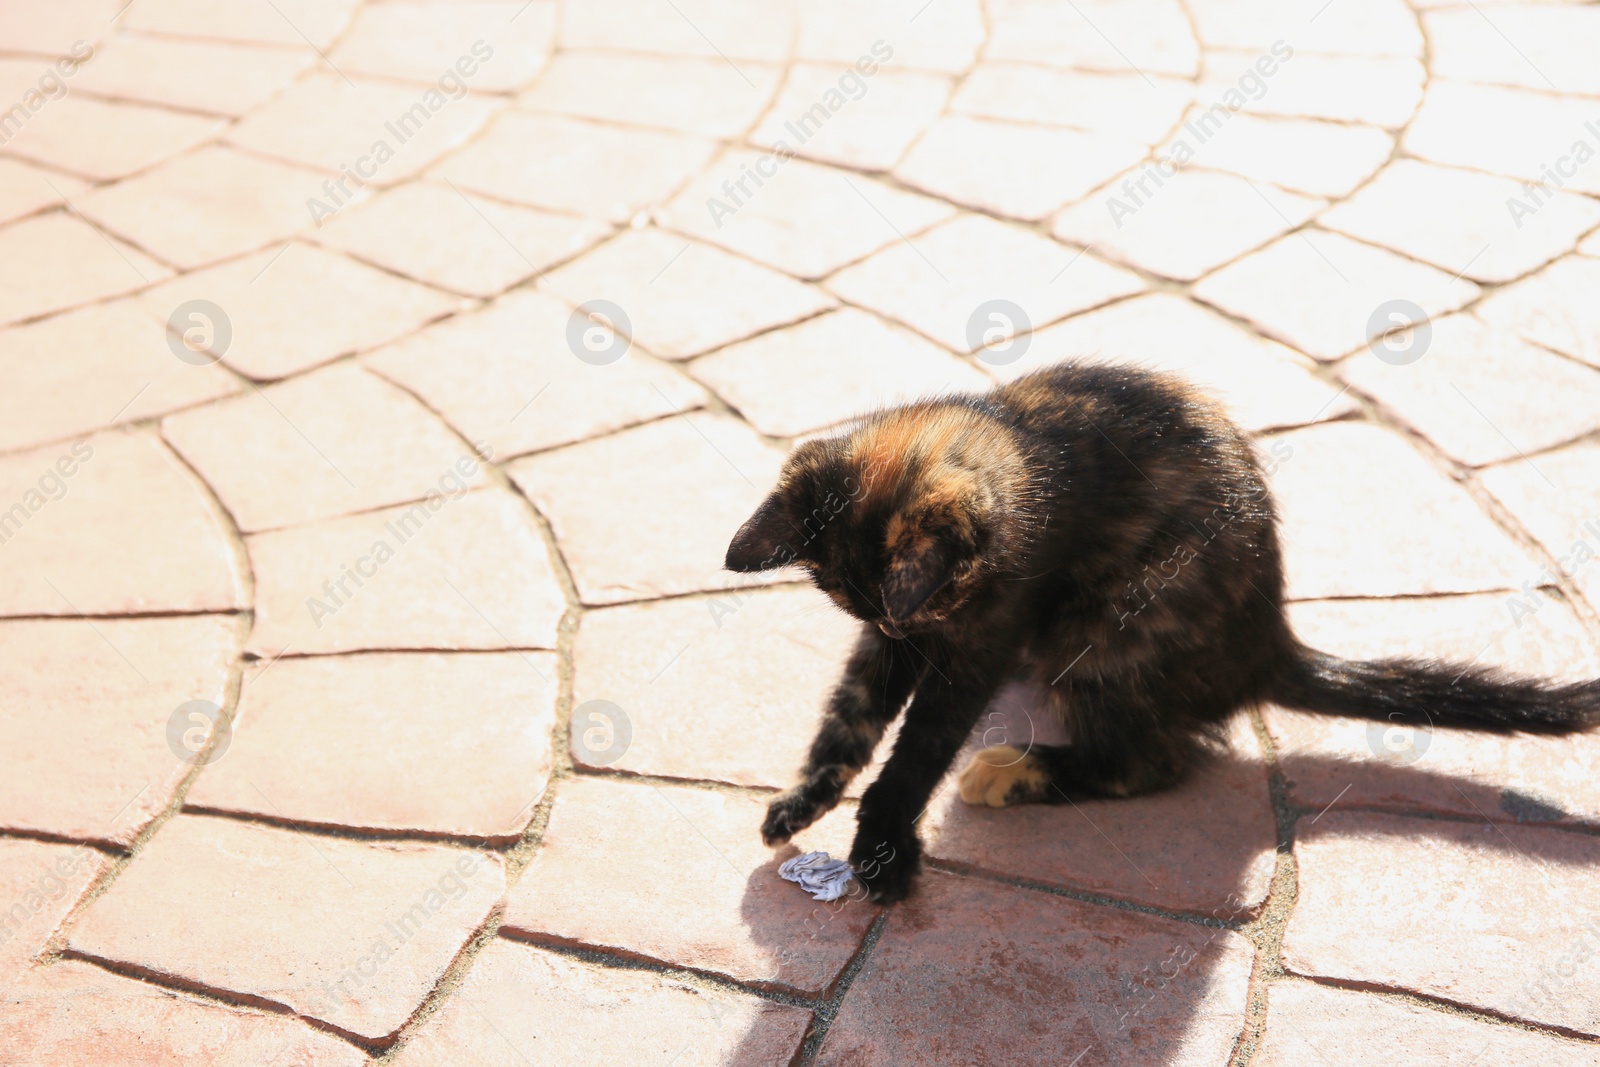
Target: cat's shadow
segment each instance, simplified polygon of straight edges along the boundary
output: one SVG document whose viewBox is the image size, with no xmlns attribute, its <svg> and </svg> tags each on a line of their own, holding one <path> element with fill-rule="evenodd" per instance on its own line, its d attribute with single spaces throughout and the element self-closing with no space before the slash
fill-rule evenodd
<svg viewBox="0 0 1600 1067">
<path fill-rule="evenodd" d="M 1196 924 L 1195 959 L 1152 1000 L 1148 981 L 1170 965 L 1173 934 L 1143 939 L 1141 949 L 1110 951 L 1104 941 L 1062 933 L 1062 951 L 1041 968 L 1026 948 L 1005 945 L 1009 922 L 1038 955 L 1038 917 L 1094 932 L 1098 903 L 1084 904 L 1006 883 L 1010 879 L 1104 899 L 1120 919 L 1141 906 L 1237 924 L 1258 915 L 1281 853 L 1306 834 L 1459 838 L 1464 825 L 1504 827 L 1524 819 L 1574 832 L 1534 834 L 1476 833 L 1481 844 L 1540 866 L 1600 860 L 1599 821 L 1566 816 L 1478 782 L 1430 770 L 1425 758 L 1409 765 L 1374 756 L 1360 761 L 1297 753 L 1291 766 L 1296 777 L 1325 779 L 1359 772 L 1361 798 L 1458 797 L 1467 807 L 1456 811 L 1395 800 L 1381 807 L 1349 797 L 1324 812 L 1295 806 L 1293 824 L 1280 826 L 1271 799 L 1268 767 L 1249 746 L 1217 756 L 1177 789 L 1147 797 L 993 809 L 964 805 L 955 795 L 955 774 L 973 750 L 996 741 L 993 729 L 1012 725 L 992 719 L 980 724 L 919 826 L 930 863 L 909 900 L 889 910 L 886 926 L 848 993 L 816 1064 L 866 1064 L 892 1052 L 904 1062 L 959 1065 L 1064 1063 L 1087 1049 L 1075 1067 L 1190 1066 L 1189 1026 L 1205 1011 L 1213 971 L 1223 967 L 1238 982 L 1241 938 L 1215 938 L 1214 928 Z M 795 956 L 793 925 L 771 922 L 770 885 L 790 846 L 749 875 L 741 916 L 753 939 L 779 959 Z M 970 898 L 1026 898 L 1021 915 L 966 933 L 957 928 L 974 913 L 948 904 L 963 893 Z M 756 1028 L 728 1063 L 774 1063 L 771 1038 Z M 856 900 L 823 909 L 838 923 L 862 924 L 880 909 Z M 986 952 L 966 957 L 958 947 L 964 938 L 989 939 Z M 1138 1032 L 1126 1027 L 1129 1017 L 1143 1019 Z M 1134 915 L 1132 922 L 1170 923 Z M 860 1042 L 870 1030 L 877 1045 Z"/>
</svg>

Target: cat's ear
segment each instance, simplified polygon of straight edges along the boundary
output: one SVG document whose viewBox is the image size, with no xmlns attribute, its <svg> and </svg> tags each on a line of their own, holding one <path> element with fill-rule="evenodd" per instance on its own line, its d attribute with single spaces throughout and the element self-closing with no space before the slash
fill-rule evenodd
<svg viewBox="0 0 1600 1067">
<path fill-rule="evenodd" d="M 725 569 L 737 572 L 756 572 L 784 566 L 794 561 L 795 553 L 788 543 L 793 539 L 795 530 L 789 520 L 787 502 L 781 488 L 769 495 L 737 532 L 729 545 L 725 559 Z"/>
<path fill-rule="evenodd" d="M 892 554 L 882 582 L 882 593 L 886 616 L 892 620 L 905 620 L 914 615 L 932 596 L 950 582 L 966 554 L 957 540 L 947 531 L 931 531 L 908 538 L 904 545 Z"/>
</svg>

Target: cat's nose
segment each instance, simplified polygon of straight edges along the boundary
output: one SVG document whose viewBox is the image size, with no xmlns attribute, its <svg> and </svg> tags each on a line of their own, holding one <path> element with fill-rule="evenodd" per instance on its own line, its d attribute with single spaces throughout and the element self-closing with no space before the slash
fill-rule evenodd
<svg viewBox="0 0 1600 1067">
<path fill-rule="evenodd" d="M 886 636 L 893 639 L 903 639 L 905 634 L 887 618 L 878 620 L 877 624 L 882 633 Z"/>
</svg>

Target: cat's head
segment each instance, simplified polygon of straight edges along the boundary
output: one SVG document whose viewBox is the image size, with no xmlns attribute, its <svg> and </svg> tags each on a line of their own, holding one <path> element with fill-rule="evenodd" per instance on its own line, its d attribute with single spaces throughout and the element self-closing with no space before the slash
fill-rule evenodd
<svg viewBox="0 0 1600 1067">
<path fill-rule="evenodd" d="M 816 585 L 844 610 L 896 637 L 938 624 L 962 606 L 991 574 L 1007 565 L 1020 549 L 1025 522 L 1027 471 L 1012 431 L 988 414 L 960 401 L 934 401 L 893 410 L 873 417 L 843 436 L 804 443 L 788 457 L 777 487 L 737 532 L 727 552 L 726 567 L 732 571 L 753 572 L 794 564 L 808 569 Z"/>
</svg>

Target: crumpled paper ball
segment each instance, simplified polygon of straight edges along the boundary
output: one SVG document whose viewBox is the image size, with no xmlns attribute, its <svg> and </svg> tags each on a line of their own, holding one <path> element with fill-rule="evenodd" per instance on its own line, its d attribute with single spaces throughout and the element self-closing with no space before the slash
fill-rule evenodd
<svg viewBox="0 0 1600 1067">
<path fill-rule="evenodd" d="M 827 852 L 816 851 L 794 857 L 780 865 L 778 872 L 781 878 L 797 883 L 817 901 L 833 901 L 844 895 L 847 885 L 854 875 L 848 861 L 832 859 Z"/>
</svg>

